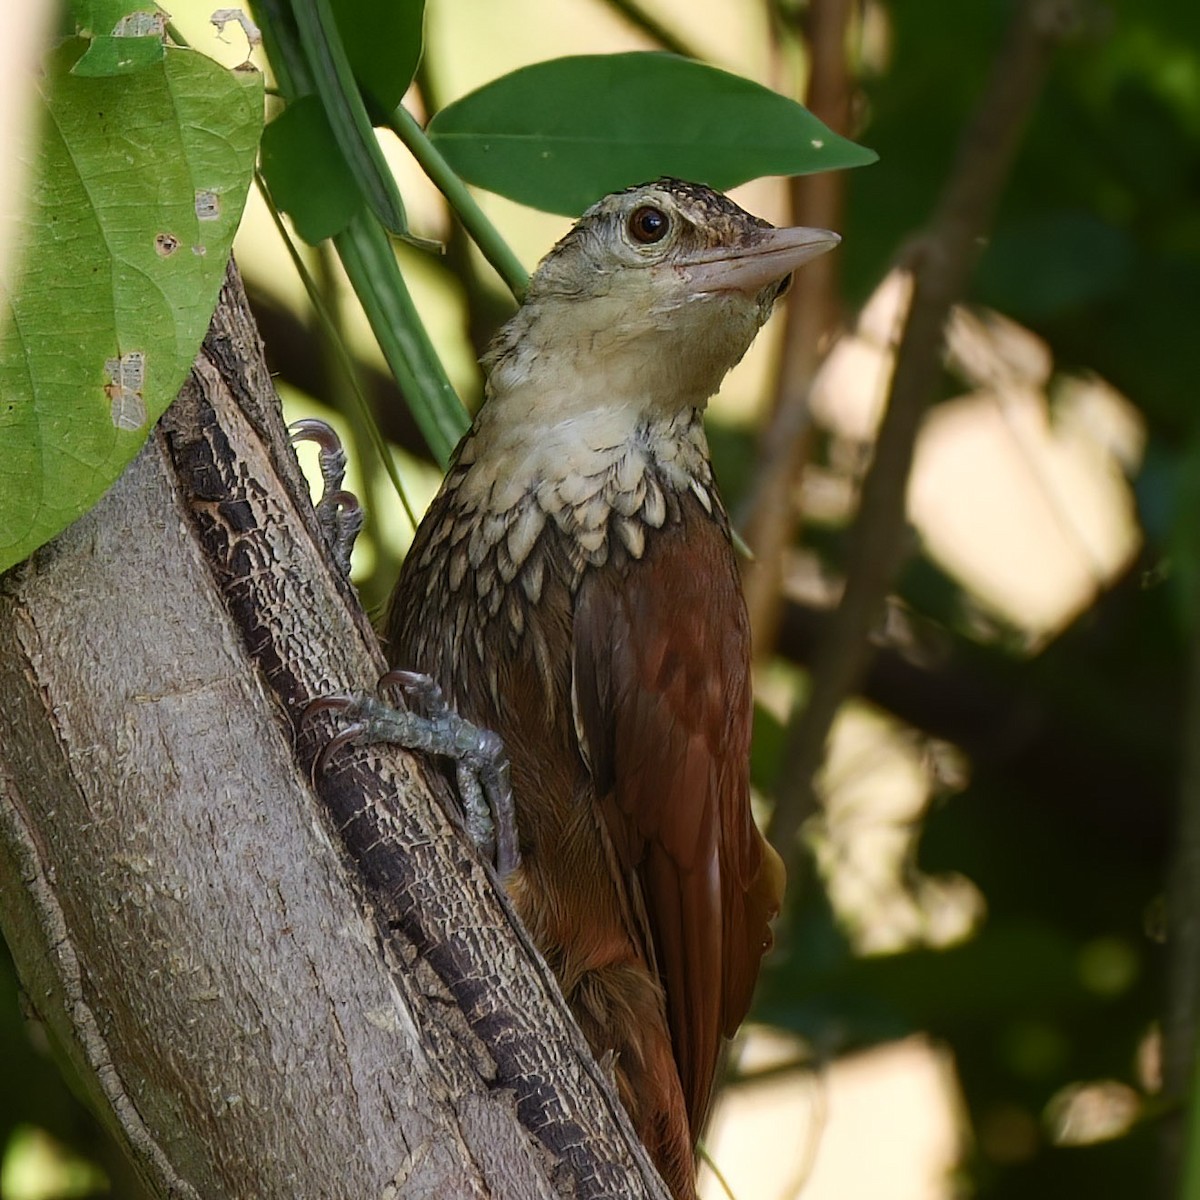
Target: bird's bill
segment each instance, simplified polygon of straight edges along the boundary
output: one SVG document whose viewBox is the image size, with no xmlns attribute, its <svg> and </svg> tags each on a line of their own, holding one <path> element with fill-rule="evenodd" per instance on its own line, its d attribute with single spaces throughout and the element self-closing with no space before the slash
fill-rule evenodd
<svg viewBox="0 0 1200 1200">
<path fill-rule="evenodd" d="M 799 227 L 769 229 L 753 242 L 738 247 L 718 247 L 698 253 L 680 267 L 691 291 L 697 294 L 732 291 L 753 294 L 773 282 L 782 281 L 801 265 L 835 247 L 841 240 L 838 234 L 822 229 Z"/>
</svg>

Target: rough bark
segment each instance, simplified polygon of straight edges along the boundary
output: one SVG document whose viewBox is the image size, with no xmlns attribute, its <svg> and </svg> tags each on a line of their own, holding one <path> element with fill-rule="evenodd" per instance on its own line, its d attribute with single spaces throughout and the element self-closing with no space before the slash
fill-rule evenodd
<svg viewBox="0 0 1200 1200">
<path fill-rule="evenodd" d="M 232 271 L 202 352 L 179 398 L 139 457 L 99 506 L 0 582 L 0 922 L 32 1004 L 99 1113 L 129 1152 L 154 1195 L 177 1197 L 665 1197 L 639 1142 L 494 878 L 462 839 L 437 780 L 402 752 L 376 748 L 341 753 L 313 789 L 311 758 L 332 727 L 300 718 L 314 695 L 371 688 L 384 667 L 367 622 L 347 586 L 328 568 L 236 275 Z"/>
</svg>

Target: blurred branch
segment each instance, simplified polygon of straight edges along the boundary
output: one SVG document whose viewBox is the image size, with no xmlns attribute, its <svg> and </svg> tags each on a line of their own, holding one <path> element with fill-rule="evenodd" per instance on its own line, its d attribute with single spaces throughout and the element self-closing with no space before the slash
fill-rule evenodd
<svg viewBox="0 0 1200 1200">
<path fill-rule="evenodd" d="M 635 0 L 606 0 L 607 6 L 620 15 L 629 24 L 656 42 L 665 50 L 684 57 L 703 60 L 705 56 L 663 25 Z"/>
<path fill-rule="evenodd" d="M 0 186 L 4 195 L 9 198 L 25 196 L 32 174 L 37 86 L 31 64 L 39 63 L 45 50 L 51 43 L 56 5 L 35 3 L 9 6 L 5 22 L 5 35 L 0 47 L 0 128 L 0 144 L 7 148 L 0 162 Z M 14 286 L 19 265 L 13 252 L 19 238 L 22 209 L 10 200 L 0 215 L 0 289 Z"/>
<path fill-rule="evenodd" d="M 771 657 L 777 636 L 787 549 L 796 537 L 800 516 L 792 491 L 807 455 L 811 423 L 807 399 L 825 341 L 838 318 L 838 255 L 821 255 L 796 274 L 787 306 L 782 348 L 770 420 L 760 440 L 756 483 L 739 516 L 739 525 L 756 561 L 743 575 L 756 658 L 763 662 Z M 835 133 L 848 134 L 852 80 L 845 48 L 856 0 L 813 0 L 806 17 L 809 78 L 805 100 L 807 107 Z M 790 224 L 836 229 L 842 224 L 845 175 L 840 172 L 824 172 L 789 179 Z"/>
<path fill-rule="evenodd" d="M 944 327 L 953 305 L 962 298 L 1027 122 L 1048 71 L 1054 49 L 1077 24 L 1076 5 L 1065 0 L 1024 0 L 1019 7 L 975 116 L 965 132 L 957 158 L 927 231 L 910 245 L 903 257 L 913 274 L 913 297 L 897 354 L 889 399 L 879 432 L 873 461 L 864 481 L 859 512 L 849 550 L 844 594 L 816 663 L 806 706 L 793 720 L 787 740 L 770 837 L 787 864 L 796 862 L 796 839 L 801 824 L 816 808 L 814 780 L 836 712 L 858 681 L 870 657 L 869 635 L 905 554 L 906 488 L 918 426 L 937 383 Z"/>
<path fill-rule="evenodd" d="M 469 416 L 448 379 L 407 288 L 385 229 L 370 213 L 360 210 L 346 227 L 332 239 L 385 358 L 408 402 L 428 444 L 443 468 L 469 423 Z"/>
<path fill-rule="evenodd" d="M 293 312 L 265 292 L 255 290 L 250 293 L 251 308 L 262 336 L 273 375 L 289 385 L 339 410 L 346 409 L 346 396 L 333 393 L 324 368 L 320 348 L 313 339 L 310 326 Z M 356 369 L 376 420 L 386 440 L 415 456 L 433 462 L 433 456 L 407 405 L 405 398 L 391 374 L 359 360 Z"/>
<path fill-rule="evenodd" d="M 1181 470 L 1173 551 L 1180 592 L 1186 601 L 1190 652 L 1187 665 L 1189 694 L 1182 721 L 1182 760 L 1174 855 L 1167 891 L 1167 924 L 1170 952 L 1165 1023 L 1163 1079 L 1166 1098 L 1187 1099 L 1187 1116 L 1182 1128 L 1178 1121 L 1167 1122 L 1165 1146 L 1167 1180 L 1180 1179 L 1179 1196 L 1200 1195 L 1200 929 L 1200 636 L 1200 481 L 1200 441 L 1194 433 Z"/>
<path fill-rule="evenodd" d="M 301 281 L 324 335 L 319 343 L 335 361 L 331 365 L 341 376 L 339 383 L 349 391 L 354 403 L 347 415 L 351 423 L 355 443 L 353 451 L 367 477 L 371 476 L 370 459 L 363 451 L 365 442 L 370 441 L 376 453 L 378 465 L 384 468 L 414 530 L 417 521 L 394 461 L 375 422 L 354 362 L 347 348 L 344 327 L 337 306 L 336 287 L 333 283 L 328 243 L 323 243 L 318 251 L 322 277 L 322 287 L 312 278 L 273 201 L 261 172 L 255 171 L 255 181 L 296 272 Z"/>
<path fill-rule="evenodd" d="M 1175 858 L 1168 893 L 1168 926 L 1171 949 L 1164 1063 L 1164 1083 L 1167 1097 L 1188 1097 L 1186 1123 L 1181 1137 L 1176 1121 L 1167 1125 L 1167 1178 L 1180 1177 L 1180 1197 L 1200 1196 L 1200 1042 L 1196 1037 L 1200 1006 L 1200 638 L 1191 637 L 1190 698 L 1183 730 L 1185 750 L 1176 838 Z M 1182 1161 L 1182 1172 L 1172 1169 Z"/>
<path fill-rule="evenodd" d="M 513 298 L 493 287 L 490 279 L 481 268 L 477 257 L 472 250 L 473 241 L 461 222 L 451 219 L 445 243 L 445 253 L 439 261 L 464 291 L 468 336 L 477 358 L 481 358 L 496 330 L 514 311 Z M 444 105 L 427 54 L 418 66 L 415 84 L 424 113 L 436 113 Z"/>
<path fill-rule="evenodd" d="M 385 358 L 438 462 L 444 466 L 470 420 L 446 373 L 419 316 L 398 265 L 389 237 L 380 221 L 364 208 L 332 240 Z M 316 91 L 314 73 L 296 30 L 291 11 L 281 0 L 260 0 L 255 8 L 271 67 L 282 95 L 290 100 Z"/>
<path fill-rule="evenodd" d="M 1066 632 L 1033 662 L 1014 657 L 1001 646 L 982 645 L 942 627 L 920 633 L 920 649 L 891 645 L 876 649 L 858 687 L 863 698 L 925 734 L 957 747 L 971 763 L 972 774 L 1009 803 L 1062 811 L 1156 875 L 1170 842 L 1169 821 L 1176 769 L 1174 715 L 1183 701 L 1174 681 L 1154 666 L 1140 688 L 1126 679 L 1112 679 L 1114 660 L 1124 661 L 1140 638 L 1129 614 L 1131 604 L 1147 605 L 1142 580 L 1145 563 L 1135 563 L 1124 577 L 1099 596 L 1086 621 Z M 833 613 L 792 603 L 786 604 L 780 627 L 779 654 L 789 661 L 808 667 L 829 638 Z M 1097 689 L 1086 668 L 1108 677 L 1112 692 L 1125 698 L 1123 704 L 1089 707 Z M 1084 699 L 1062 689 L 1060 680 L 1076 680 Z M 1156 613 L 1147 613 L 1136 620 L 1153 622 Z"/>
<path fill-rule="evenodd" d="M 407 109 L 400 104 L 391 115 L 388 123 L 445 198 L 487 260 L 498 273 L 518 301 L 523 298 L 529 282 L 529 274 L 475 200 L 464 181 L 456 174 L 430 140 L 421 126 Z"/>
</svg>

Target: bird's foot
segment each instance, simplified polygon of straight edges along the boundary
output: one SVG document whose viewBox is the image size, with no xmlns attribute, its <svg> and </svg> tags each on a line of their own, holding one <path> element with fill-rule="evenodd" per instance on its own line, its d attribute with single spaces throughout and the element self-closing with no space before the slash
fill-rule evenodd
<svg viewBox="0 0 1200 1200">
<path fill-rule="evenodd" d="M 332 755 L 343 746 L 371 742 L 383 742 L 455 760 L 459 795 L 466 831 L 482 854 L 493 861 L 501 878 L 506 878 L 519 864 L 514 805 L 509 776 L 509 764 L 500 738 L 495 732 L 475 726 L 458 715 L 446 702 L 439 685 L 427 674 L 395 669 L 380 678 L 380 689 L 399 687 L 411 707 L 399 708 L 377 697 L 336 695 L 317 699 L 308 706 L 305 717 L 319 711 L 336 711 L 351 722 L 322 749 L 314 764 L 314 775 L 323 772 Z"/>
<path fill-rule="evenodd" d="M 314 506 L 323 538 L 343 576 L 349 577 L 351 552 L 364 521 L 364 515 L 356 495 L 343 488 L 347 456 L 338 436 L 330 425 L 316 418 L 305 418 L 292 423 L 289 427 L 292 442 L 311 441 L 318 446 L 318 464 L 323 484 L 322 494 Z"/>
</svg>

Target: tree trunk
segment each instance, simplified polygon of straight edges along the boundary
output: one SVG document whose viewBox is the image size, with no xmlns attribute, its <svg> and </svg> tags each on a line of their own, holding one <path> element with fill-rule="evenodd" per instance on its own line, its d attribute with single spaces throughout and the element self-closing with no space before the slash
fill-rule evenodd
<svg viewBox="0 0 1200 1200">
<path fill-rule="evenodd" d="M 304 704 L 321 693 L 371 690 L 384 665 L 358 601 L 328 565 L 234 268 L 190 380 L 142 453 L 97 507 L 0 581 L 0 918 L 30 1002 L 91 1101 L 130 1154 L 153 1194 L 165 1197 L 666 1197 L 604 1074 L 595 1062 L 497 882 L 462 838 L 438 777 L 402 752 L 380 747 L 341 752 L 313 789 L 311 759 L 333 729 L 327 718 L 302 724 Z"/>
</svg>

